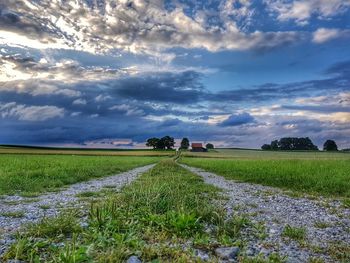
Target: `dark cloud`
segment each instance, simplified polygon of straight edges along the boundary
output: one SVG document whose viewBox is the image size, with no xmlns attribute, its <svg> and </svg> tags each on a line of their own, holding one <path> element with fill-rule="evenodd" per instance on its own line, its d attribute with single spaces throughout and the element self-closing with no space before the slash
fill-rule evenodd
<svg viewBox="0 0 350 263">
<path fill-rule="evenodd" d="M 346 78 L 350 78 L 350 61 L 343 61 L 335 64 L 328 68 L 325 72 L 327 74 L 333 74 L 343 76 Z"/>
<path fill-rule="evenodd" d="M 254 117 L 252 116 L 248 113 L 242 113 L 238 114 L 233 114 L 231 115 L 225 120 L 218 124 L 222 127 L 235 126 L 239 126 L 245 124 L 250 123 L 254 121 Z"/>
<path fill-rule="evenodd" d="M 199 74 L 192 71 L 187 71 L 179 74 L 171 73 L 150 73 L 149 75 L 133 77 L 129 77 L 117 80 L 109 84 L 115 94 L 125 98 L 138 100 L 141 101 L 152 101 L 170 103 L 184 104 L 195 103 L 202 99 L 203 94 L 205 94 L 203 86 L 199 81 Z"/>
</svg>

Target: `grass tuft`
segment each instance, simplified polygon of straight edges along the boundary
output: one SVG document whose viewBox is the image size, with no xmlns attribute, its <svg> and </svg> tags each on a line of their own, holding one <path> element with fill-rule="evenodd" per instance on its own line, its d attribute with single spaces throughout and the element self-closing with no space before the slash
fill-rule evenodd
<svg viewBox="0 0 350 263">
<path fill-rule="evenodd" d="M 284 237 L 287 237 L 294 240 L 299 241 L 304 241 L 306 237 L 306 229 L 301 227 L 293 227 L 289 225 L 286 225 L 282 233 L 283 238 Z"/>
</svg>

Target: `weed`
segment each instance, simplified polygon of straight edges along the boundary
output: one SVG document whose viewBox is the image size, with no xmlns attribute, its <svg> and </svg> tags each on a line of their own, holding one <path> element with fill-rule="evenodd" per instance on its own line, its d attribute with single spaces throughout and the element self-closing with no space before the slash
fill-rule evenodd
<svg viewBox="0 0 350 263">
<path fill-rule="evenodd" d="M 51 206 L 49 205 L 41 205 L 38 207 L 44 210 L 47 210 L 51 208 Z"/>
<path fill-rule="evenodd" d="M 314 226 L 317 228 L 323 229 L 327 228 L 331 226 L 330 223 L 320 221 L 316 221 L 318 222 L 315 222 Z"/>
<path fill-rule="evenodd" d="M 348 208 L 350 208 L 350 198 L 346 198 L 345 200 L 344 198 L 342 202 L 343 206 L 343 207 Z"/>
<path fill-rule="evenodd" d="M 286 225 L 282 233 L 283 238 L 284 237 L 287 237 L 294 240 L 299 241 L 304 241 L 306 237 L 306 229 L 304 228 L 297 227 L 293 227 L 289 225 Z"/>
<path fill-rule="evenodd" d="M 283 263 L 287 261 L 287 257 L 281 255 L 277 253 L 273 253 L 266 257 L 265 257 L 261 254 L 255 257 L 249 257 L 241 258 L 243 259 L 239 262 L 246 263 Z"/>
<path fill-rule="evenodd" d="M 1 216 L 8 217 L 17 218 L 21 218 L 25 216 L 25 213 L 22 211 L 16 211 L 12 212 L 7 212 L 1 213 Z"/>
<path fill-rule="evenodd" d="M 348 244 L 340 242 L 338 242 L 336 243 L 330 244 L 327 249 L 332 258 L 340 262 L 350 262 L 350 247 Z"/>
<path fill-rule="evenodd" d="M 99 197 L 101 194 L 98 192 L 89 191 L 85 191 L 85 192 L 78 193 L 76 196 L 76 197 L 80 197 L 84 198 L 89 197 Z"/>
</svg>

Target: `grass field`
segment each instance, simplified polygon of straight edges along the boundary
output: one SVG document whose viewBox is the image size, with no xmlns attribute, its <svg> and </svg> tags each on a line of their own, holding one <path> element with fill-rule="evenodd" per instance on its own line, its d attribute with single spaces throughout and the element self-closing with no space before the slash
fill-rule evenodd
<svg viewBox="0 0 350 263">
<path fill-rule="evenodd" d="M 183 156 L 192 157 L 220 158 L 225 159 L 262 159 L 266 160 L 287 159 L 292 159 L 315 160 L 321 160 L 325 159 L 327 160 L 331 159 L 338 160 L 342 159 L 345 160 L 350 160 L 350 152 L 333 152 L 311 151 L 270 151 L 238 149 L 217 149 L 207 152 L 194 152 L 186 151 L 182 153 Z"/>
<path fill-rule="evenodd" d="M 0 156 L 0 194 L 12 194 L 20 192 L 24 195 L 27 194 L 41 192 L 97 177 L 110 175 L 148 164 L 157 162 L 161 157 L 143 156 L 145 157 L 135 156 L 91 156 L 45 155 L 5 154 Z"/>
<path fill-rule="evenodd" d="M 249 228 L 253 231 L 259 231 L 247 217 L 233 216 L 225 220 L 225 211 L 211 202 L 214 198 L 218 198 L 218 189 L 203 182 L 203 180 L 180 167 L 171 160 L 161 161 L 155 168 L 140 177 L 137 181 L 126 187 L 119 193 L 113 193 L 91 206 L 89 213 L 87 226 L 83 228 L 79 225 L 79 214 L 69 213 L 56 218 L 44 219 L 40 224 L 29 227 L 28 231 L 20 236 L 17 241 L 3 258 L 5 259 L 14 258 L 31 262 L 124 262 L 129 256 L 137 254 L 144 262 L 200 262 L 191 249 L 192 246 L 211 251 L 218 246 L 243 245 L 241 238 L 241 230 Z M 53 244 L 65 244 L 59 247 Z"/>
<path fill-rule="evenodd" d="M 182 162 L 189 165 L 202 168 L 206 170 L 219 174 L 226 178 L 278 187 L 286 189 L 314 194 L 319 194 L 333 196 L 350 197 L 350 154 L 344 153 L 302 152 L 273 152 L 240 150 L 218 150 L 217 152 L 199 153 L 185 153 Z"/>
<path fill-rule="evenodd" d="M 34 154 L 39 155 L 37 154 L 46 155 L 76 155 L 99 156 L 171 156 L 175 154 L 175 150 L 164 151 L 166 150 L 155 150 L 139 149 L 135 150 L 125 149 L 85 149 L 63 148 L 51 148 L 29 147 L 18 147 L 4 146 L 0 146 L 0 154 Z"/>
</svg>

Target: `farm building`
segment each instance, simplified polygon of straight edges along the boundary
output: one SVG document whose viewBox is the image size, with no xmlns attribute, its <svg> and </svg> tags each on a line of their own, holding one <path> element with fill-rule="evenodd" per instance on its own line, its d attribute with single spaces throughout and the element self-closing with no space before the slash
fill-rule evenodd
<svg viewBox="0 0 350 263">
<path fill-rule="evenodd" d="M 207 149 L 203 147 L 202 143 L 192 143 L 191 146 L 192 149 L 190 150 L 193 152 L 206 152 L 207 150 Z"/>
</svg>

